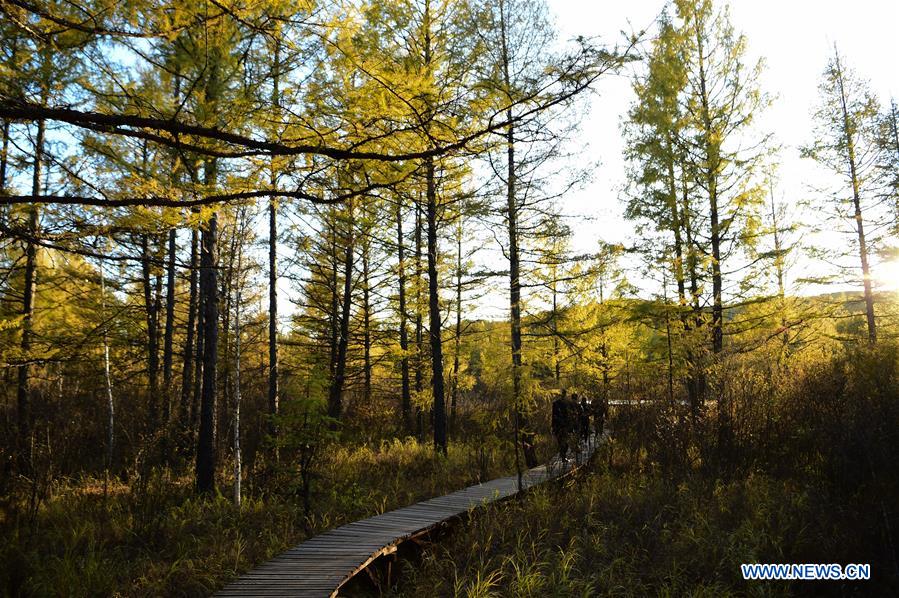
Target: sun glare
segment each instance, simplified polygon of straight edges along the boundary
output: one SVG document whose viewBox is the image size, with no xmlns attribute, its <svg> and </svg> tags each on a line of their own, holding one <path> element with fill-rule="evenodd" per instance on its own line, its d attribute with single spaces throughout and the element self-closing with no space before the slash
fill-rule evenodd
<svg viewBox="0 0 899 598">
<path fill-rule="evenodd" d="M 879 263 L 875 268 L 873 273 L 877 288 L 888 291 L 899 291 L 899 259 L 894 259 L 896 258 Z"/>
</svg>

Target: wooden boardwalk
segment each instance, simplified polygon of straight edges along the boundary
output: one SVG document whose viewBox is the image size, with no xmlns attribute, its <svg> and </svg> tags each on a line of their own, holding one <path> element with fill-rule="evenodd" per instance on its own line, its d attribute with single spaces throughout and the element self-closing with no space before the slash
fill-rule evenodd
<svg viewBox="0 0 899 598">
<path fill-rule="evenodd" d="M 345 525 L 311 538 L 245 574 L 215 595 L 223 597 L 301 597 L 305 598 L 337 596 L 341 587 L 380 557 L 394 553 L 401 544 L 428 533 L 445 521 L 465 514 L 475 508 L 513 496 L 519 492 L 517 475 L 477 484 L 456 492 Z M 522 479 L 523 490 L 572 472 L 592 454 L 596 443 L 593 437 L 581 450 L 579 462 L 570 459 L 563 463 L 556 457 L 548 464 L 524 472 Z"/>
</svg>

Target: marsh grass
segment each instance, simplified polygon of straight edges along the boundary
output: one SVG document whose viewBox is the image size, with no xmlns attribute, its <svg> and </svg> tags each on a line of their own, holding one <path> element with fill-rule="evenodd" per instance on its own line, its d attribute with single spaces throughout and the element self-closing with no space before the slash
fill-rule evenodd
<svg viewBox="0 0 899 598">
<path fill-rule="evenodd" d="M 721 445 L 715 411 L 709 412 L 700 426 L 692 427 L 665 405 L 618 412 L 612 424 L 616 437 L 578 478 L 538 488 L 521 500 L 492 506 L 425 552 L 420 568 L 407 568 L 395 596 L 694 596 L 899 595 L 899 564 L 895 552 L 899 518 L 899 473 L 895 466 L 899 452 L 899 355 L 894 347 L 855 351 L 827 360 L 792 366 L 788 375 L 762 377 L 751 372 L 731 372 L 730 420 L 736 432 Z M 871 563 L 871 582 L 745 582 L 738 565 L 752 563 Z"/>
<path fill-rule="evenodd" d="M 285 471 L 246 497 L 239 509 L 232 504 L 226 475 L 220 479 L 221 496 L 197 498 L 189 476 L 174 476 L 170 470 L 152 470 L 143 479 L 113 480 L 104 492 L 104 481 L 92 478 L 57 480 L 31 519 L 9 508 L 2 524 L 2 592 L 6 595 L 52 596 L 207 596 L 233 577 L 309 536 L 333 527 L 451 491 L 485 477 L 497 477 L 510 472 L 511 454 L 501 443 L 452 444 L 447 457 L 435 456 L 431 445 L 399 440 L 372 446 L 334 446 L 324 458 L 313 486 L 313 514 L 306 518 L 294 484 Z"/>
<path fill-rule="evenodd" d="M 455 533 L 447 543 L 430 547 L 419 570 L 407 570 L 398 596 L 677 596 L 780 595 L 857 592 L 866 588 L 855 586 L 782 582 L 750 586 L 740 577 L 740 562 L 876 562 L 881 577 L 871 589 L 893 587 L 871 541 L 874 530 L 857 528 L 866 518 L 850 519 L 833 512 L 834 503 L 811 487 L 759 475 L 722 483 L 696 477 L 674 481 L 643 473 L 591 472 L 568 487 L 538 489 L 524 501 L 497 506 Z M 851 505 L 840 505 L 841 512 Z"/>
</svg>

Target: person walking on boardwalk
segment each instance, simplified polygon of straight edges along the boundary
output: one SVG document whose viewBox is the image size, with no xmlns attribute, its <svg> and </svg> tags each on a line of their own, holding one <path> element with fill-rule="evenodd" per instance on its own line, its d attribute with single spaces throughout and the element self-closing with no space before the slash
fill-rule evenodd
<svg viewBox="0 0 899 598">
<path fill-rule="evenodd" d="M 597 436 L 602 436 L 604 429 L 604 423 L 608 408 L 606 400 L 604 396 L 603 398 L 593 400 L 591 406 L 594 422 L 594 431 Z"/>
<path fill-rule="evenodd" d="M 552 402 L 552 432 L 556 439 L 558 447 L 558 453 L 561 460 L 565 460 L 568 452 L 568 443 L 570 427 L 569 406 L 564 389 L 560 396 Z"/>
<path fill-rule="evenodd" d="M 568 431 L 569 437 L 569 441 L 575 451 L 580 453 L 581 449 L 580 437 L 581 437 L 580 431 L 583 413 L 578 393 L 572 393 L 568 403 L 569 423 L 569 427 Z"/>
<path fill-rule="evenodd" d="M 582 397 L 579 406 L 579 432 L 581 441 L 585 443 L 588 441 L 590 433 L 590 420 L 591 412 L 586 397 Z"/>
</svg>

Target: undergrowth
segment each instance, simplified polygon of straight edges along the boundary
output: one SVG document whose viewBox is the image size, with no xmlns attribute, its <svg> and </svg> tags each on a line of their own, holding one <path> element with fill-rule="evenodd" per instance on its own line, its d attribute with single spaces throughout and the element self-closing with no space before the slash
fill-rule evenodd
<svg viewBox="0 0 899 598">
<path fill-rule="evenodd" d="M 899 525 L 899 386 L 897 349 L 860 350 L 803 367 L 795 366 L 782 376 L 756 376 L 752 371 L 732 372 L 729 421 L 737 433 L 722 439 L 716 413 L 707 413 L 698 426 L 663 402 L 619 411 L 613 419 L 614 441 L 596 454 L 589 470 L 560 486 L 551 484 L 537 489 L 522 499 L 491 507 L 424 552 L 420 565 L 405 566 L 396 596 L 676 596 L 899 595 L 899 563 L 896 554 Z M 743 581 L 740 563 L 870 563 L 873 579 L 862 582 L 824 581 Z"/>
<path fill-rule="evenodd" d="M 228 476 L 222 476 L 217 497 L 197 498 L 189 475 L 174 478 L 168 470 L 157 470 L 127 483 L 113 481 L 104 495 L 104 481 L 90 478 L 58 480 L 31 518 L 21 513 L 2 522 L 3 543 L 0 552 L 3 594 L 17 596 L 207 596 L 240 573 L 309 536 L 339 525 L 449 492 L 478 481 L 506 474 L 512 461 L 507 446 L 489 443 L 451 445 L 447 457 L 435 456 L 432 445 L 398 440 L 374 446 L 333 446 L 321 462 L 313 488 L 313 511 L 307 518 L 291 480 L 281 477 L 245 496 L 240 509 L 232 504 Z"/>
</svg>

